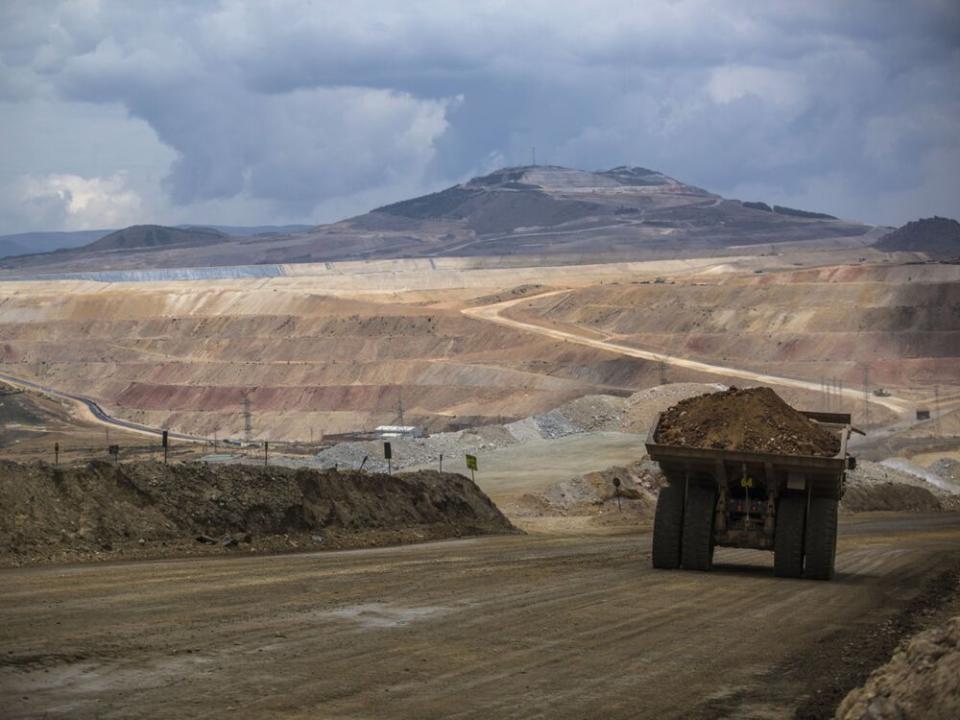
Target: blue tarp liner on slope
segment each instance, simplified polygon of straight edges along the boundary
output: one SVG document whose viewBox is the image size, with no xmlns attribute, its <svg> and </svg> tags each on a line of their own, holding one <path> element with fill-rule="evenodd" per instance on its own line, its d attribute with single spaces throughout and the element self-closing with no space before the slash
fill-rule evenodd
<svg viewBox="0 0 960 720">
<path fill-rule="evenodd" d="M 274 264 L 261 265 L 185 268 L 153 269 L 82 272 L 55 274 L 28 274 L 0 277 L 3 280 L 86 280 L 102 282 L 139 282 L 207 280 L 280 277 L 286 274 L 282 266 Z"/>
</svg>

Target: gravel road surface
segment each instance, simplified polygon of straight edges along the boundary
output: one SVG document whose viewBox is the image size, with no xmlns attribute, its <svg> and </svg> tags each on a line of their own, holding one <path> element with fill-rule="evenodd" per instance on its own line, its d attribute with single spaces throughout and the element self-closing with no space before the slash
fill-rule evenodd
<svg viewBox="0 0 960 720">
<path fill-rule="evenodd" d="M 924 516 L 861 516 L 843 522 L 836 582 L 774 579 L 769 554 L 742 550 L 718 550 L 719 567 L 712 574 L 651 570 L 648 535 L 505 536 L 351 552 L 31 568 L 0 571 L 0 702 L 4 717 L 137 718 L 486 718 L 791 717 L 795 709 L 845 674 L 851 647 L 905 609 L 957 560 L 960 549 L 960 514 L 942 513 Z"/>
</svg>

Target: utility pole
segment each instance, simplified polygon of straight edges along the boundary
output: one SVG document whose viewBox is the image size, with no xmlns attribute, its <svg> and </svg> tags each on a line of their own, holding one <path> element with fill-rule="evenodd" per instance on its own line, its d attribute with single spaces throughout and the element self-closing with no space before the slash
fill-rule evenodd
<svg viewBox="0 0 960 720">
<path fill-rule="evenodd" d="M 934 406 L 936 434 L 939 436 L 941 434 L 940 417 L 939 392 L 939 385 L 934 385 Z"/>
<path fill-rule="evenodd" d="M 249 390 L 243 393 L 243 406 L 244 428 L 244 437 L 247 442 L 251 442 L 253 433 L 252 424 L 251 401 L 249 395 Z"/>
<path fill-rule="evenodd" d="M 863 370 L 863 382 L 864 404 L 864 425 L 869 424 L 869 390 L 868 367 L 865 363 Z"/>
</svg>

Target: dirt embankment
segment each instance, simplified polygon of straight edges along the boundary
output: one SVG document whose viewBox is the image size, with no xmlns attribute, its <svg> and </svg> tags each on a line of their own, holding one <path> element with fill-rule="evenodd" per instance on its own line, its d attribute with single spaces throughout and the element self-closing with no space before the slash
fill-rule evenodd
<svg viewBox="0 0 960 720">
<path fill-rule="evenodd" d="M 664 413 L 657 432 L 656 442 L 668 445 L 682 445 L 691 447 L 778 453 L 795 455 L 832 457 L 840 451 L 840 437 L 809 419 L 785 403 L 771 388 L 763 387 L 741 389 L 733 387 L 727 390 L 682 400 Z"/>
<path fill-rule="evenodd" d="M 210 466 L 199 463 L 168 465 L 149 462 L 115 466 L 105 462 L 93 462 L 81 467 L 59 468 L 43 463 L 0 462 L 0 564 L 11 565 L 39 562 L 223 552 L 355 547 L 515 531 L 509 521 L 476 485 L 461 475 L 424 471 L 396 476 L 274 467 Z"/>
<path fill-rule="evenodd" d="M 919 633 L 901 645 L 888 663 L 875 670 L 863 686 L 850 692 L 840 705 L 835 716 L 840 720 L 865 720 L 887 718 L 899 720 L 953 720 L 960 717 L 960 614 L 943 624 Z"/>
</svg>

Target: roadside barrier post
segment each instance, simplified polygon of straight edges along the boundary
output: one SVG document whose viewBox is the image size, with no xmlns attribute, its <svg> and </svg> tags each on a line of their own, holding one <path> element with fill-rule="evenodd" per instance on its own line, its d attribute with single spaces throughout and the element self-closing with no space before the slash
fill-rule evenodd
<svg viewBox="0 0 960 720">
<path fill-rule="evenodd" d="M 439 456 L 439 472 L 442 473 L 443 471 L 443 456 L 442 452 Z"/>
<path fill-rule="evenodd" d="M 163 429 L 162 434 L 162 442 L 164 458 L 163 462 L 166 466 L 168 459 L 168 431 Z"/>
<path fill-rule="evenodd" d="M 55 460 L 55 465 L 59 466 L 59 450 L 60 452 L 59 442 L 55 442 L 54 446 Z"/>
<path fill-rule="evenodd" d="M 268 457 L 269 443 L 268 441 L 264 441 L 264 467 L 268 467 Z"/>
<path fill-rule="evenodd" d="M 390 442 L 384 442 L 383 446 L 384 456 L 388 463 L 388 474 L 392 475 L 392 448 Z"/>
</svg>

